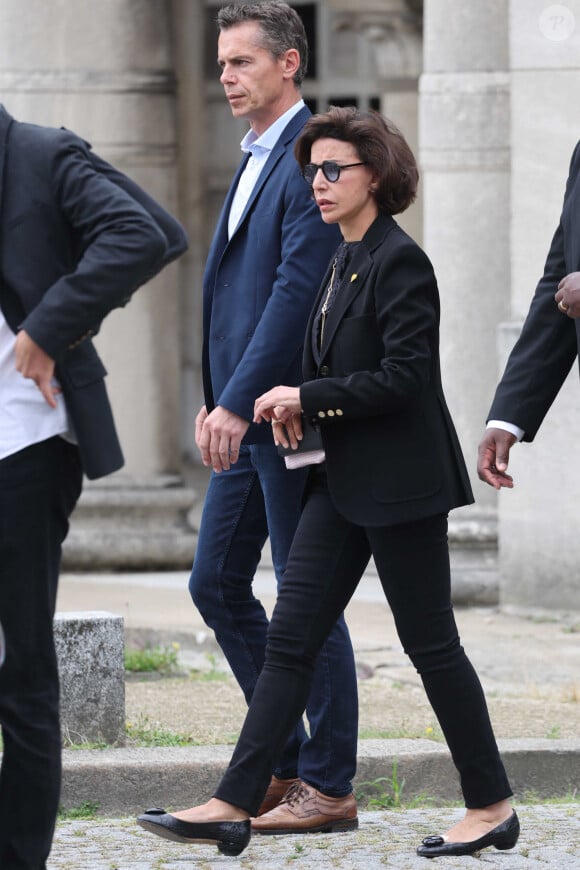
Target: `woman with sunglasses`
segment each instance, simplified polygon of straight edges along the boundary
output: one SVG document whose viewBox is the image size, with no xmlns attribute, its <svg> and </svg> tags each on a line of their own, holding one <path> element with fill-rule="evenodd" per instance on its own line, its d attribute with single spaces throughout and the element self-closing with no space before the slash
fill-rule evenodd
<svg viewBox="0 0 580 870">
<path fill-rule="evenodd" d="M 427 837 L 416 851 L 426 857 L 470 854 L 488 846 L 506 850 L 516 844 L 520 825 L 508 799 L 512 794 L 497 747 L 480 682 L 461 645 L 451 605 L 447 511 L 473 501 L 468 475 L 441 386 L 438 343 L 439 301 L 436 280 L 428 257 L 391 217 L 405 209 L 415 198 L 418 175 L 413 155 L 401 134 L 377 113 L 335 107 L 309 120 L 296 144 L 296 156 L 326 223 L 338 223 L 344 239 L 322 285 L 306 331 L 302 387 L 278 386 L 256 399 L 254 420 L 271 422 L 276 443 L 297 450 L 292 461 L 311 464 L 303 511 L 269 629 L 266 657 L 233 758 L 213 798 L 206 804 L 173 814 L 151 809 L 138 820 L 146 829 L 181 842 L 212 841 L 226 854 L 239 854 L 250 839 L 250 824 L 270 781 L 272 766 L 290 730 L 304 710 L 317 653 L 352 596 L 372 555 L 404 649 L 419 673 L 458 770 L 466 807 L 466 815 L 443 836 Z M 302 453 L 298 446 L 304 421 L 320 430 L 319 448 Z M 268 834 L 256 818 L 251 828 Z"/>
</svg>

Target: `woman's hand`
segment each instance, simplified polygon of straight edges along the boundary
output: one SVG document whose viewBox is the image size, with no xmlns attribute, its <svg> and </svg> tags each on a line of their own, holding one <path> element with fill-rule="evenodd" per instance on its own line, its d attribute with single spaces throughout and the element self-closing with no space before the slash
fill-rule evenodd
<svg viewBox="0 0 580 870">
<path fill-rule="evenodd" d="M 300 414 L 301 410 L 300 387 L 277 386 L 258 397 L 255 402 L 254 411 L 254 422 L 259 423 L 263 420 L 270 423 L 273 418 L 284 423 L 294 414 Z"/>
<path fill-rule="evenodd" d="M 263 420 L 272 424 L 272 429 L 275 445 L 280 444 L 285 447 L 291 446 L 295 450 L 303 436 L 302 432 L 300 391 L 299 387 L 277 386 L 256 399 L 254 410 L 254 422 L 259 423 Z"/>
</svg>

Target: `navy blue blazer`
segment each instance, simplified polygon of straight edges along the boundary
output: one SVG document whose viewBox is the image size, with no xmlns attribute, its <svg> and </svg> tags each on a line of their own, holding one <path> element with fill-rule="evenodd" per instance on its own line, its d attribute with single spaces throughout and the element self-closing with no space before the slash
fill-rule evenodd
<svg viewBox="0 0 580 870">
<path fill-rule="evenodd" d="M 439 356 L 439 297 L 436 279 L 430 261 L 420 247 L 386 214 L 379 214 L 354 252 L 326 320 L 323 345 L 319 358 L 313 351 L 313 333 L 317 333 L 317 319 L 328 276 L 324 280 L 310 319 L 304 353 L 304 381 L 300 391 L 303 413 L 319 424 L 325 451 L 329 492 L 338 511 L 350 521 L 363 526 L 388 526 L 433 516 L 474 501 L 462 453 L 442 389 Z"/>
<path fill-rule="evenodd" d="M 580 141 L 573 151 L 561 217 L 548 253 L 543 275 L 538 284 L 520 335 L 511 353 L 504 373 L 499 384 L 487 419 L 503 420 L 524 429 L 524 441 L 532 441 L 579 354 L 580 344 L 580 319 L 571 319 L 560 312 L 554 300 L 560 280 L 571 272 L 580 271 Z"/>
<path fill-rule="evenodd" d="M 106 371 L 90 339 L 110 310 L 126 304 L 134 291 L 187 248 L 187 238 L 179 223 L 132 181 L 93 153 L 87 143 L 69 131 L 17 122 L 0 105 L 0 305 L 6 320 L 15 333 L 21 328 L 53 358 L 69 414 L 78 442 L 84 470 L 88 478 L 98 478 L 122 467 L 123 459 L 104 382 Z"/>
<path fill-rule="evenodd" d="M 277 384 L 298 385 L 301 380 L 301 356 L 307 319 L 323 273 L 340 240 L 338 227 L 325 225 L 311 196 L 310 188 L 302 177 L 293 153 L 294 143 L 311 112 L 304 107 L 291 119 L 267 160 L 232 238 L 228 242 L 228 215 L 239 178 L 249 158 L 243 160 L 233 180 L 218 221 L 206 264 L 203 287 L 203 379 L 205 402 L 209 412 L 218 404 L 251 422 L 255 398 Z M 252 423 L 243 443 L 272 443 L 270 428 Z"/>
</svg>

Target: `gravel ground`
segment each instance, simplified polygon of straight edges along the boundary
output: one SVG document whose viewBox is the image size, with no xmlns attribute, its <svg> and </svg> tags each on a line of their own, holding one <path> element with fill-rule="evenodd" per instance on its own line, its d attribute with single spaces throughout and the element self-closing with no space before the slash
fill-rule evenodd
<svg viewBox="0 0 580 870">
<path fill-rule="evenodd" d="M 482 680 L 497 738 L 535 737 L 572 738 L 580 735 L 580 637 L 576 614 L 572 618 L 556 617 L 551 621 L 507 614 L 490 608 L 459 610 L 457 616 L 466 648 Z M 131 723 L 143 722 L 187 735 L 196 743 L 231 743 L 239 731 L 246 710 L 245 703 L 224 657 L 210 638 L 204 637 L 197 648 L 190 644 L 180 650 L 179 659 L 184 675 L 167 678 L 131 676 L 126 685 L 126 717 Z M 393 629 L 391 616 L 380 602 L 371 608 L 354 603 L 351 607 L 355 653 L 359 678 L 360 737 L 438 737 L 439 730 L 418 676 L 401 649 Z"/>
<path fill-rule="evenodd" d="M 128 681 L 126 688 L 126 710 L 128 723 L 164 729 L 186 735 L 195 743 L 201 744 L 234 742 L 247 708 L 236 682 L 230 676 L 223 681 L 206 682 L 183 677 L 151 681 Z M 391 682 L 380 677 L 359 681 L 359 733 L 361 737 L 438 737 L 439 732 L 433 713 L 421 687 L 393 687 Z M 519 697 L 488 697 L 489 710 L 497 737 L 577 737 L 580 732 L 580 704 L 552 698 L 523 696 Z"/>
</svg>

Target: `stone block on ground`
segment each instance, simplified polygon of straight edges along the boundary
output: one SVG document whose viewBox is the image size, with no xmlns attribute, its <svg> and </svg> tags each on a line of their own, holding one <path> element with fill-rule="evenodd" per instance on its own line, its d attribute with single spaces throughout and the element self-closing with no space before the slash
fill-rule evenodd
<svg viewBox="0 0 580 870">
<path fill-rule="evenodd" d="M 61 727 L 64 740 L 74 743 L 103 742 L 120 745 L 124 743 L 125 730 L 124 633 L 123 618 L 108 612 L 96 611 L 81 612 L 61 612 L 56 614 L 54 624 L 61 688 Z"/>
</svg>

